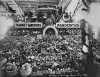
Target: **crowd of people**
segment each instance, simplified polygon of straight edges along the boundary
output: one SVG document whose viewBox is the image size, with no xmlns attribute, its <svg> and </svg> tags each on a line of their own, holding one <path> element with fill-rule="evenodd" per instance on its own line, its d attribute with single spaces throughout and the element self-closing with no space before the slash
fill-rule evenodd
<svg viewBox="0 0 100 77">
<path fill-rule="evenodd" d="M 73 36 L 73 38 L 65 36 L 65 37 L 60 38 L 52 37 L 54 38 L 43 37 L 39 38 L 31 36 L 26 36 L 28 37 L 15 38 L 11 39 L 11 37 L 10 36 L 10 41 L 6 41 L 5 44 L 3 44 L 5 48 L 4 47 L 1 54 L 0 52 L 0 56 L 1 58 L 5 58 L 7 59 L 7 63 L 6 64 L 5 69 L 4 69 L 8 76 L 10 75 L 10 76 L 14 75 L 19 74 L 23 76 L 24 75 L 28 76 L 31 75 L 36 75 L 51 74 L 55 75 L 56 74 L 66 74 L 66 73 L 70 75 L 81 75 L 82 71 L 81 73 L 82 70 L 84 74 L 84 69 L 79 67 L 83 66 L 82 65 L 81 60 L 81 58 L 83 54 L 81 52 L 81 46 L 79 40 L 81 40 L 81 38 L 77 36 L 78 37 Z M 14 72 L 13 74 L 11 73 Z"/>
</svg>

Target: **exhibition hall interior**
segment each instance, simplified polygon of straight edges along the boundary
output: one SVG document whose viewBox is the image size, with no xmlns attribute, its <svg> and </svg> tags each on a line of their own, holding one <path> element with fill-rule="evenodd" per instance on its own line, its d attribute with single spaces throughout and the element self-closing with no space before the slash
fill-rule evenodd
<svg viewBox="0 0 100 77">
<path fill-rule="evenodd" d="M 100 77 L 100 25 L 99 27 L 100 21 L 100 0 L 0 0 L 0 77 Z"/>
</svg>

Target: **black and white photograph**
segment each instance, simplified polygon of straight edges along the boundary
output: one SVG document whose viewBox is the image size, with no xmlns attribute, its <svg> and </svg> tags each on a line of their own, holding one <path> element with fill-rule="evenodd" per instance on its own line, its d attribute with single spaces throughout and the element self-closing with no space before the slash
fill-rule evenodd
<svg viewBox="0 0 100 77">
<path fill-rule="evenodd" d="M 100 77 L 100 0 L 0 0 L 0 77 Z"/>
</svg>

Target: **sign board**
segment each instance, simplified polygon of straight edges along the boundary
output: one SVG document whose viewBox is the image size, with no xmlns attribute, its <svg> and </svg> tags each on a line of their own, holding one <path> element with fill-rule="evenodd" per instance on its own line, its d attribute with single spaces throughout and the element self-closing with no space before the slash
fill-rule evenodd
<svg viewBox="0 0 100 77">
<path fill-rule="evenodd" d="M 42 28 L 42 23 L 16 23 L 15 26 L 15 28 Z"/>
<path fill-rule="evenodd" d="M 38 23 L 40 22 L 36 23 L 29 23 L 25 24 L 27 25 L 27 28 L 42 28 L 42 23 Z"/>
<path fill-rule="evenodd" d="M 56 26 L 56 28 L 80 28 L 80 24 L 78 23 L 57 23 Z"/>
</svg>

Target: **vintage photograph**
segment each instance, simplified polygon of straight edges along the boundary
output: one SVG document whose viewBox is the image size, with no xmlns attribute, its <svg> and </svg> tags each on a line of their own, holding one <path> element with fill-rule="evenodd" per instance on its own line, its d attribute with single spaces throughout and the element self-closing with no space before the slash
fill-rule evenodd
<svg viewBox="0 0 100 77">
<path fill-rule="evenodd" d="M 0 77 L 100 77 L 100 0 L 0 0 Z"/>
</svg>

